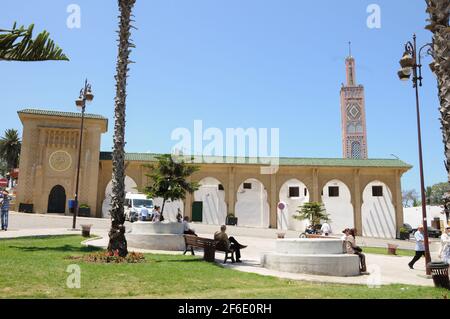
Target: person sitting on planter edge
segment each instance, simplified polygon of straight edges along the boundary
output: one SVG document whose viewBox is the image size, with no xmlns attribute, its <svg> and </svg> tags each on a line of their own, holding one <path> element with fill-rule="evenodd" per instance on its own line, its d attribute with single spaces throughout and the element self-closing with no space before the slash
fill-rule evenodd
<svg viewBox="0 0 450 319">
<path fill-rule="evenodd" d="M 192 235 L 197 236 L 199 236 L 195 233 L 194 229 L 190 228 L 189 221 L 189 217 L 187 216 L 185 216 L 182 223 L 183 223 L 184 230 L 184 234 Z"/>
<path fill-rule="evenodd" d="M 221 249 L 222 250 L 232 250 L 235 252 L 236 256 L 236 262 L 243 262 L 240 260 L 241 256 L 240 249 L 246 248 L 248 246 L 242 245 L 236 241 L 234 237 L 228 237 L 228 236 L 225 231 L 226 231 L 226 226 L 222 225 L 219 232 L 218 230 L 214 235 L 214 240 L 218 241 L 217 248 Z"/>
<path fill-rule="evenodd" d="M 355 239 L 356 235 L 356 230 L 354 229 L 355 228 L 351 229 L 346 228 L 344 231 L 345 236 L 344 240 L 347 254 L 353 254 L 358 255 L 358 256 L 360 260 L 360 272 L 362 273 L 366 273 L 366 267 L 365 256 L 362 252 L 362 250 L 358 245 L 357 247 Z"/>
</svg>

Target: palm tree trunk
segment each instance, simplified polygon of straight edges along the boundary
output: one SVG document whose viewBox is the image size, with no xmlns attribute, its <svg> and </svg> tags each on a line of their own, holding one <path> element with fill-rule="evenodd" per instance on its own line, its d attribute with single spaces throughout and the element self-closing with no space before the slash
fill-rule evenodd
<svg viewBox="0 0 450 319">
<path fill-rule="evenodd" d="M 450 183 L 450 29 L 449 25 L 450 9 L 450 0 L 426 0 L 427 6 L 427 12 L 429 15 L 428 24 L 426 28 L 433 33 L 433 39 L 432 43 L 434 60 L 430 67 L 437 77 L 438 90 L 440 105 L 439 109 L 441 116 L 440 120 L 444 146 L 445 159 L 445 165 L 448 176 L 448 180 Z M 446 197 L 446 206 L 450 206 L 450 197 Z"/>
<path fill-rule="evenodd" d="M 129 61 L 130 48 L 134 47 L 130 39 L 130 35 L 132 10 L 136 0 L 118 0 L 120 15 L 118 56 L 116 70 L 116 77 L 115 119 L 114 136 L 114 147 L 112 157 L 113 166 L 112 179 L 112 189 L 111 228 L 109 234 L 109 239 L 108 252 L 113 253 L 118 252 L 119 256 L 123 257 L 127 255 L 127 242 L 125 236 L 125 217 L 124 213 L 125 191 L 125 152 L 124 148 L 125 144 L 125 125 L 126 93 L 127 77 Z"/>
</svg>

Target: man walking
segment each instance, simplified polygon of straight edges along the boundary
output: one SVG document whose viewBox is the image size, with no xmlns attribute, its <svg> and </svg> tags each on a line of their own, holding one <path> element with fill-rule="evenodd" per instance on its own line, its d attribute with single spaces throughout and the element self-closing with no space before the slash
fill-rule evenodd
<svg viewBox="0 0 450 319">
<path fill-rule="evenodd" d="M 417 230 L 414 235 L 416 242 L 415 251 L 415 255 L 409 264 L 408 264 L 410 269 L 414 269 L 413 267 L 416 262 L 423 256 L 425 255 L 424 239 L 423 230 L 423 226 L 419 225 Z"/>
<path fill-rule="evenodd" d="M 8 222 L 10 202 L 11 198 L 9 196 L 9 192 L 5 190 L 0 194 L 0 198 L 2 199 L 1 206 L 1 226 L 2 230 L 7 231 L 8 226 Z"/>
</svg>

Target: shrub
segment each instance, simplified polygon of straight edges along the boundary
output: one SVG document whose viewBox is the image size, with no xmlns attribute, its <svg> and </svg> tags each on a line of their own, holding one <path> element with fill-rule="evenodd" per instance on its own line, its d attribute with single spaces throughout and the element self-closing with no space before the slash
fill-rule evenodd
<svg viewBox="0 0 450 319">
<path fill-rule="evenodd" d="M 81 260 L 86 262 L 95 263 L 138 263 L 145 262 L 145 258 L 143 254 L 135 252 L 131 252 L 125 257 L 120 257 L 117 249 L 113 254 L 107 251 L 97 252 L 81 256 L 69 256 L 68 259 L 75 260 Z"/>
</svg>

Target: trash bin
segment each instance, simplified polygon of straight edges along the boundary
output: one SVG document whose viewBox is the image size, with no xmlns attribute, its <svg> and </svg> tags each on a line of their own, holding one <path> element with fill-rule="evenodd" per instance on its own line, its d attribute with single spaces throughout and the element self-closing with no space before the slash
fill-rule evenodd
<svg viewBox="0 0 450 319">
<path fill-rule="evenodd" d="M 431 262 L 427 264 L 429 265 L 428 266 L 431 271 L 433 280 L 435 285 L 435 287 L 440 287 L 445 288 L 450 290 L 450 281 L 448 272 L 449 266 L 449 264 L 444 262 Z"/>
<path fill-rule="evenodd" d="M 398 245 L 394 244 L 389 244 L 389 243 L 387 244 L 388 250 L 388 255 L 394 255 L 398 254 L 396 252 L 397 247 L 398 249 Z"/>
<path fill-rule="evenodd" d="M 68 199 L 68 204 L 69 212 L 72 214 L 76 213 L 75 212 L 76 205 L 76 201 L 72 199 L 70 199 L 69 201 Z"/>
<path fill-rule="evenodd" d="M 215 251 L 216 249 L 215 244 L 209 244 L 207 243 L 204 248 L 204 260 L 210 262 L 214 262 L 215 260 Z"/>
<path fill-rule="evenodd" d="M 85 225 L 81 225 L 82 229 L 82 236 L 85 237 L 90 237 L 90 230 L 92 226 L 92 224 L 83 224 Z"/>
</svg>

